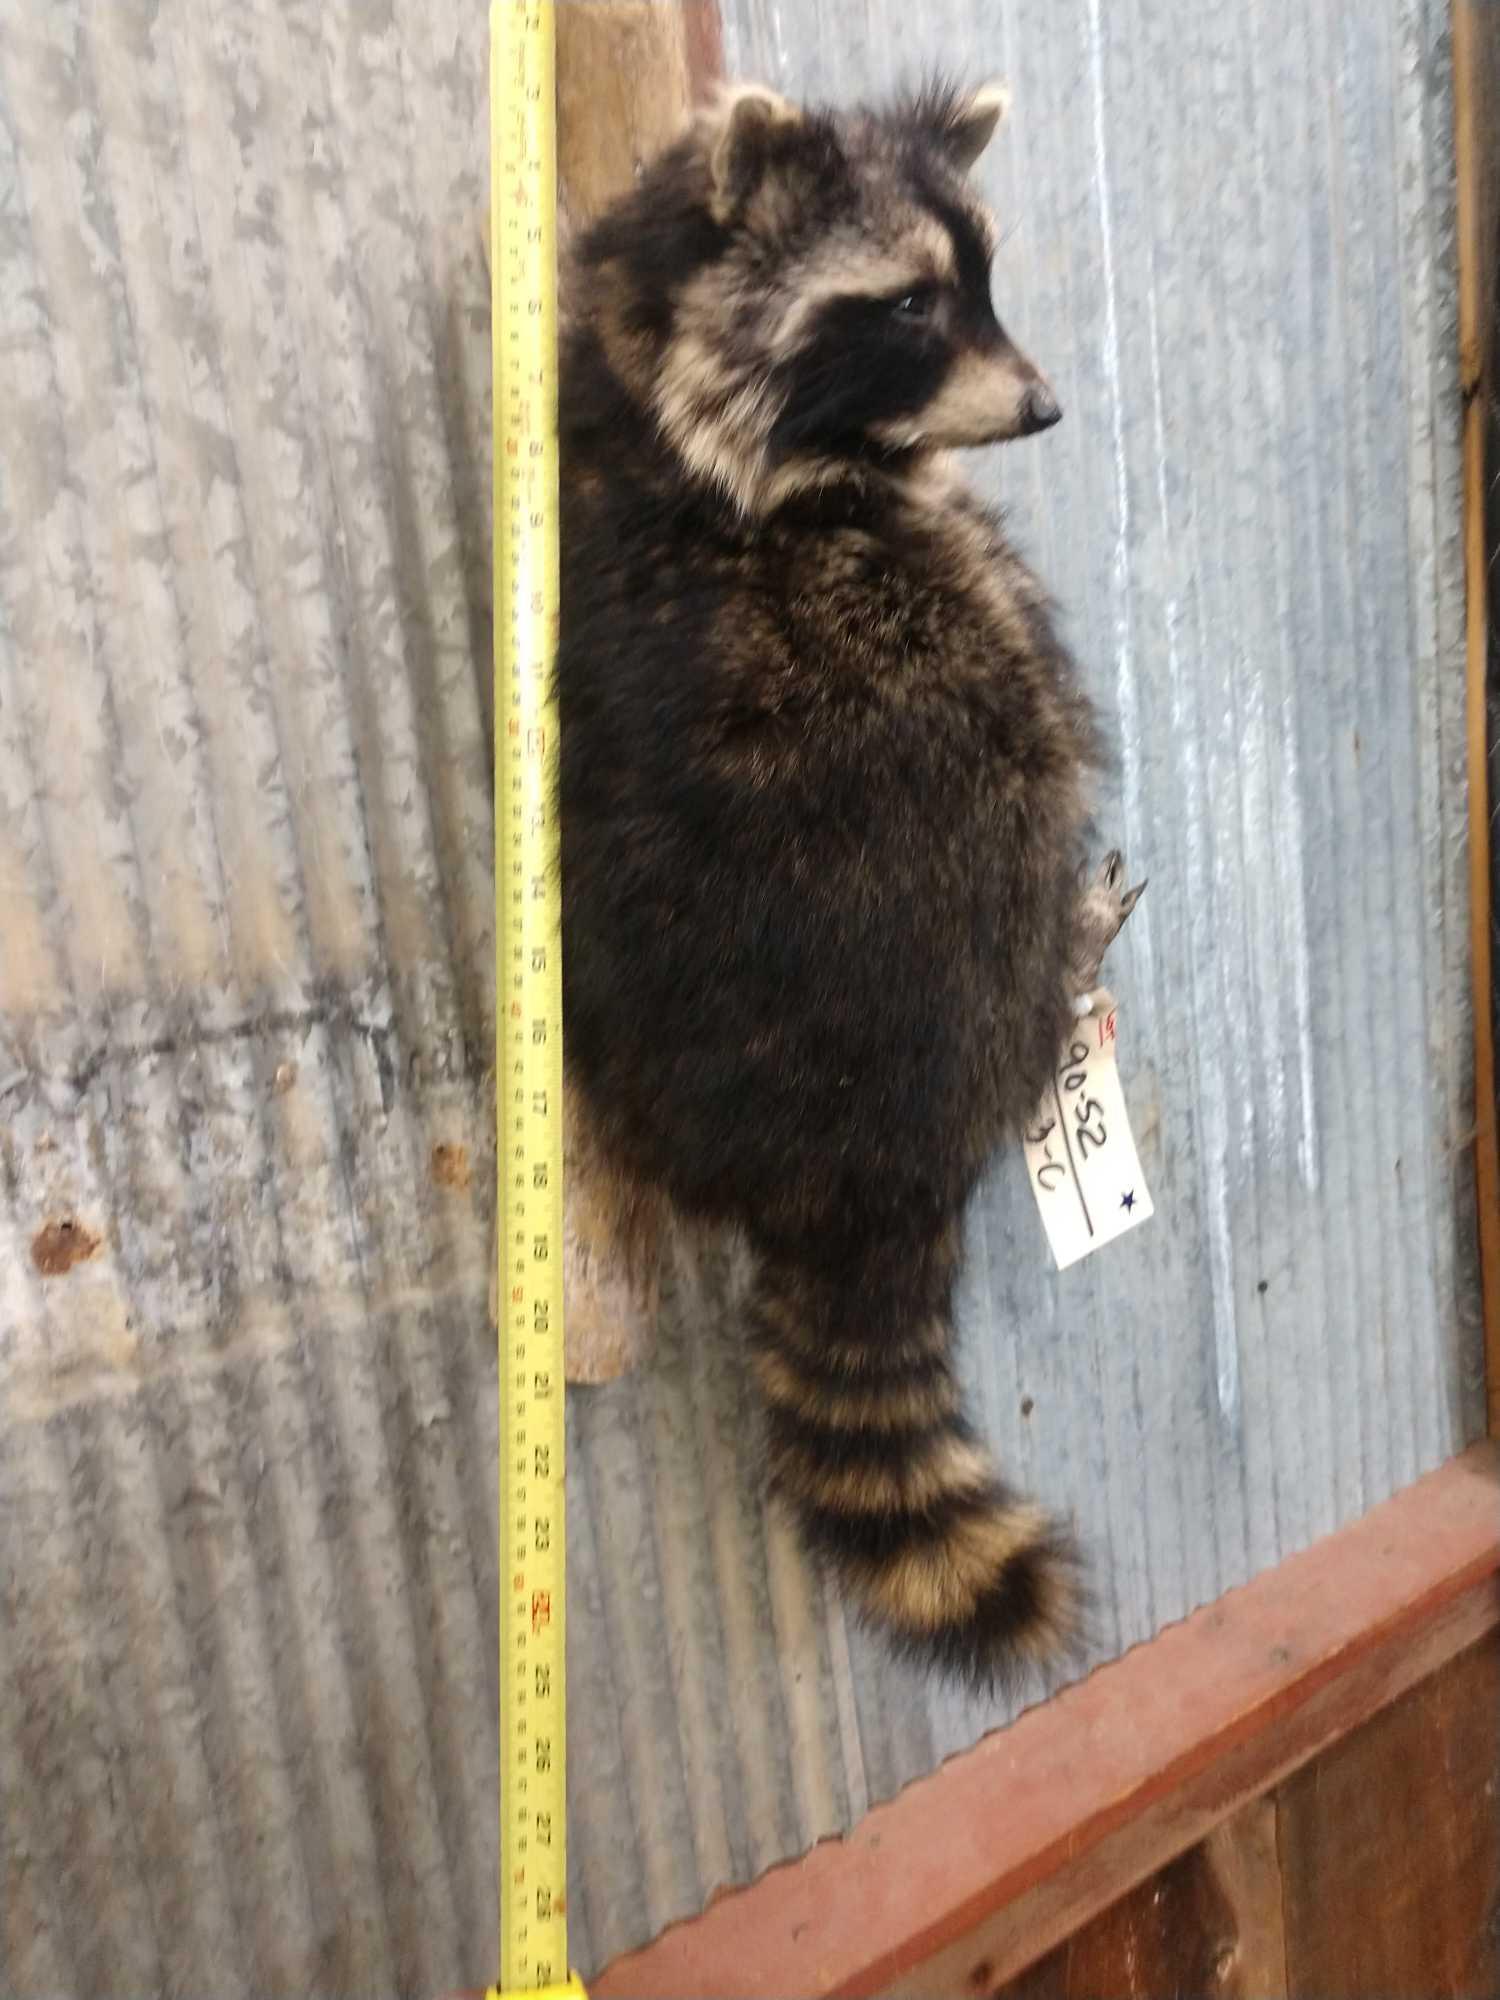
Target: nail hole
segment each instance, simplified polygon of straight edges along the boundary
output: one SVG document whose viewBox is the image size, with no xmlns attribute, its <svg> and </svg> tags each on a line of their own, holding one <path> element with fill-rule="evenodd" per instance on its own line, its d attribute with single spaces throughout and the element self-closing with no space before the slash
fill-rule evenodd
<svg viewBox="0 0 1500 2000">
<path fill-rule="evenodd" d="M 461 1144 L 442 1142 L 433 1147 L 431 1157 L 431 1169 L 434 1181 L 442 1187 L 460 1191 L 468 1188 L 471 1180 L 470 1160 L 467 1148 Z"/>
<path fill-rule="evenodd" d="M 76 1265 L 93 1257 L 100 1247 L 101 1239 L 74 1217 L 69 1216 L 47 1221 L 32 1239 L 31 1252 L 34 1265 L 43 1276 L 51 1277 L 64 1275 Z"/>
</svg>

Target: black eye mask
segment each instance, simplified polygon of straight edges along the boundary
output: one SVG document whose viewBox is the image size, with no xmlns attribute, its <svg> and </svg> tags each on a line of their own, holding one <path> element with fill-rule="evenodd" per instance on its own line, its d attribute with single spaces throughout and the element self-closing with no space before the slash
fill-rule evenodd
<svg viewBox="0 0 1500 2000">
<path fill-rule="evenodd" d="M 945 297 L 938 287 L 928 287 L 886 298 L 852 297 L 834 301 L 822 311 L 814 338 L 778 373 L 785 400 L 771 437 L 772 450 L 782 455 L 809 446 L 846 446 L 866 436 L 873 427 L 918 412 L 936 393 L 952 364 L 953 346 L 943 327 Z M 921 301 L 919 310 L 903 311 L 906 300 Z"/>
</svg>

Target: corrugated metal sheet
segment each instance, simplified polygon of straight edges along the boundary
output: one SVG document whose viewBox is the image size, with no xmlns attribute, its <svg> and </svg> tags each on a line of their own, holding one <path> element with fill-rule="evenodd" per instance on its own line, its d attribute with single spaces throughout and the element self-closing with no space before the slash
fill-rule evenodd
<svg viewBox="0 0 1500 2000">
<path fill-rule="evenodd" d="M 0 1935 L 7 1992 L 426 1993 L 492 1972 L 495 1894 L 494 1378 L 484 1319 L 492 937 L 484 680 L 489 650 L 483 10 L 473 0 L 16 0 L 0 20 L 0 1422 Z M 964 1317 L 984 1421 L 1020 1480 L 1079 1515 L 1113 1653 L 1369 1505 L 1473 1436 L 1479 1415 L 1470 1179 L 1460 565 L 1446 9 L 1441 0 L 1079 1 L 734 0 L 726 25 L 735 68 L 845 97 L 936 57 L 1010 76 L 1017 112 L 987 171 L 1008 226 L 1000 305 L 1059 385 L 1068 421 L 992 465 L 1125 743 L 1112 821 L 1153 884 L 1116 960 L 1130 1096 L 1158 1219 L 1095 1262 L 1052 1276 L 1017 1160 L 1002 1161 L 974 1218 Z M 1005 1715 L 890 1668 L 764 1516 L 729 1273 L 679 1274 L 651 1372 L 571 1399 L 573 1911 L 586 1968 L 853 1818 Z"/>
</svg>

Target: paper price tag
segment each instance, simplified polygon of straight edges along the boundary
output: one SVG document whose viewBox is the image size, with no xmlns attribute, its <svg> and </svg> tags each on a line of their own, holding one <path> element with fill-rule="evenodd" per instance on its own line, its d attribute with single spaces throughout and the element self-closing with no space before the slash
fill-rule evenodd
<svg viewBox="0 0 1500 2000">
<path fill-rule="evenodd" d="M 1107 995 L 1099 998 L 1094 1011 L 1077 1022 L 1046 1096 L 1023 1136 L 1030 1180 L 1058 1269 L 1065 1269 L 1153 1215 L 1129 1123 L 1115 1058 L 1117 1010 Z"/>
</svg>

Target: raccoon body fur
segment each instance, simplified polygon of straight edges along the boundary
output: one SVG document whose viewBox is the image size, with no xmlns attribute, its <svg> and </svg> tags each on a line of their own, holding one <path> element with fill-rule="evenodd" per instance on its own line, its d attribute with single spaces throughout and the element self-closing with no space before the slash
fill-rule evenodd
<svg viewBox="0 0 1500 2000">
<path fill-rule="evenodd" d="M 1044 427 L 1058 415 L 1050 389 L 997 324 L 989 296 L 994 227 L 966 176 L 1004 108 L 995 89 L 929 92 L 878 112 L 801 110 L 756 89 L 727 95 L 572 247 L 562 348 L 561 815 L 565 1032 L 569 1093 L 620 1205 L 743 1231 L 757 1265 L 749 1320 L 775 1486 L 864 1615 L 919 1658 L 982 1680 L 1068 1644 L 1075 1605 L 1069 1538 L 1001 1480 L 963 1413 L 954 1366 L 953 1295 L 964 1209 L 987 1162 L 1039 1103 L 1075 1009 L 1135 895 L 1122 893 L 1116 856 L 1092 885 L 1082 875 L 1088 779 L 1101 754 L 1095 724 L 1038 584 L 944 454 Z"/>
</svg>

